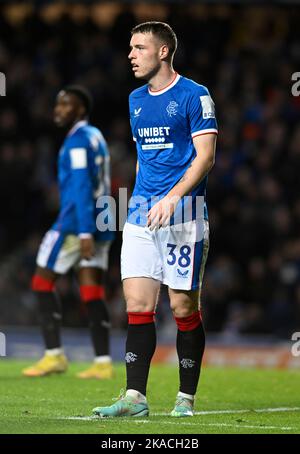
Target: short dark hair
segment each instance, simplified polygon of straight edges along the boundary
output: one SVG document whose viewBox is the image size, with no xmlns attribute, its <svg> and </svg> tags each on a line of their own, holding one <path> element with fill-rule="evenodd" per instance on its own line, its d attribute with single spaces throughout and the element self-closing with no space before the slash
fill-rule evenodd
<svg viewBox="0 0 300 454">
<path fill-rule="evenodd" d="M 150 21 L 148 22 L 142 23 L 134 27 L 131 31 L 131 35 L 138 33 L 151 33 L 156 36 L 164 43 L 169 47 L 170 54 L 172 58 L 177 48 L 177 37 L 175 33 L 171 27 L 167 23 L 155 21 Z"/>
<path fill-rule="evenodd" d="M 86 110 L 86 114 L 89 115 L 92 109 L 92 97 L 89 91 L 84 87 L 80 85 L 69 85 L 63 88 L 63 90 L 67 93 L 73 94 L 78 97 L 81 102 L 84 106 Z"/>
</svg>

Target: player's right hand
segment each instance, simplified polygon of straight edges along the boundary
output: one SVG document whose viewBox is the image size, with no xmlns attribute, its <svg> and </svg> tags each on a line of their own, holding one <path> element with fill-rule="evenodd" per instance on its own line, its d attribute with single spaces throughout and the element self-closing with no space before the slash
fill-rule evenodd
<svg viewBox="0 0 300 454">
<path fill-rule="evenodd" d="M 155 230 L 153 229 L 169 226 L 171 217 L 174 213 L 177 205 L 180 200 L 180 196 L 174 196 L 170 197 L 167 195 L 158 202 L 148 211 L 147 216 L 148 219 L 147 224 L 150 230 Z"/>
<path fill-rule="evenodd" d="M 81 238 L 80 240 L 80 244 L 81 258 L 84 259 L 89 260 L 94 256 L 95 252 L 95 247 L 94 238 L 92 237 L 88 238 Z"/>
</svg>

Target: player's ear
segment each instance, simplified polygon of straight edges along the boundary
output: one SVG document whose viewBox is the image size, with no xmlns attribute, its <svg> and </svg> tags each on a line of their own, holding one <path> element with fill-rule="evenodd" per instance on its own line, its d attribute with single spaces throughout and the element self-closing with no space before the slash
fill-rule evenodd
<svg viewBox="0 0 300 454">
<path fill-rule="evenodd" d="M 160 52 L 159 54 L 161 59 L 164 60 L 168 57 L 169 53 L 169 49 L 167 45 L 162 45 L 160 48 Z"/>
<path fill-rule="evenodd" d="M 79 113 L 80 117 L 82 117 L 86 115 L 86 110 L 84 106 L 82 105 L 80 105 L 79 108 Z"/>
</svg>

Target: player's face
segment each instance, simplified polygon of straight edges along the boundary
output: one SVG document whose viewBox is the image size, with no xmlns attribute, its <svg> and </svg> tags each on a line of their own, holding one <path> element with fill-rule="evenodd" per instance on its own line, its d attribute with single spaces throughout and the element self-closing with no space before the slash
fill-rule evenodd
<svg viewBox="0 0 300 454">
<path fill-rule="evenodd" d="M 54 121 L 57 126 L 62 127 L 66 127 L 70 126 L 80 119 L 82 115 L 82 106 L 79 100 L 74 94 L 70 93 L 66 93 L 64 90 L 58 93 L 54 109 Z"/>
<path fill-rule="evenodd" d="M 149 80 L 158 72 L 161 66 L 161 45 L 156 37 L 151 33 L 137 33 L 132 36 L 130 43 L 130 48 L 131 50 L 128 56 L 130 60 L 134 74 L 136 78 Z"/>
</svg>

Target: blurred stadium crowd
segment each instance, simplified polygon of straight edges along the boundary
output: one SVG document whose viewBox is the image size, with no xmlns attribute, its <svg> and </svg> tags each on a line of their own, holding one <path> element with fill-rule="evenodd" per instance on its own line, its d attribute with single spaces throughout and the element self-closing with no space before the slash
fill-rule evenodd
<svg viewBox="0 0 300 454">
<path fill-rule="evenodd" d="M 179 47 L 175 61 L 176 71 L 209 87 L 215 102 L 220 130 L 215 167 L 209 176 L 208 201 L 211 229 L 211 248 L 207 266 L 202 300 L 207 330 L 234 333 L 268 333 L 284 338 L 300 327 L 300 193 L 299 188 L 300 152 L 300 98 L 291 95 L 291 74 L 300 69 L 300 42 L 297 36 L 300 18 L 300 7 L 258 7 L 242 6 L 120 3 L 116 2 L 66 5 L 54 2 L 44 2 L 38 9 L 27 3 L 0 7 L 0 69 L 7 77 L 7 96 L 1 98 L 0 121 L 0 316 L 1 324 L 27 325 L 36 323 L 35 301 L 29 287 L 37 249 L 42 236 L 54 220 L 58 206 L 55 159 L 64 134 L 52 125 L 52 108 L 56 94 L 64 84 L 74 82 L 86 85 L 94 96 L 94 107 L 91 122 L 101 129 L 109 144 L 112 157 L 112 188 L 114 196 L 118 197 L 118 187 L 127 187 L 130 192 L 134 180 L 136 155 L 129 128 L 127 100 L 129 92 L 139 85 L 131 73 L 127 58 L 130 29 L 139 22 L 146 20 L 162 20 L 171 24 L 178 35 Z M 123 328 L 126 322 L 119 270 L 121 233 L 112 249 L 110 269 L 107 278 L 107 291 L 114 327 Z M 85 322 L 84 308 L 80 308 L 72 275 L 61 279 L 58 288 L 63 301 L 64 323 L 69 326 L 83 326 Z M 163 289 L 157 322 L 163 327 L 171 323 L 166 294 Z"/>
</svg>

